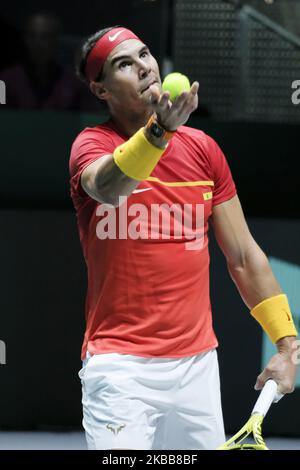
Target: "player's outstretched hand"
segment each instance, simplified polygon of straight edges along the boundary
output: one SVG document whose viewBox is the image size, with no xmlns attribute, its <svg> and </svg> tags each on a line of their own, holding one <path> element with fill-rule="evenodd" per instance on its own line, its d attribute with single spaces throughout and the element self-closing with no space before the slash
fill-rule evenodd
<svg viewBox="0 0 300 470">
<path fill-rule="evenodd" d="M 189 92 L 185 91 L 178 96 L 173 103 L 169 100 L 170 94 L 168 91 L 161 93 L 156 84 L 155 84 L 150 87 L 151 95 L 150 99 L 153 110 L 157 114 L 158 120 L 165 129 L 171 131 L 175 130 L 180 126 L 186 123 L 189 118 L 191 113 L 198 107 L 198 94 L 199 84 L 197 81 L 193 83 Z"/>
</svg>

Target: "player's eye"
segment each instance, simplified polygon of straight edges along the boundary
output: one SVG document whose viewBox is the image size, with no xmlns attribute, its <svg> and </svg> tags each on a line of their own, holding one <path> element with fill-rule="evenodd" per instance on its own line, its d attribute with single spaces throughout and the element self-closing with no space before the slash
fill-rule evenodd
<svg viewBox="0 0 300 470">
<path fill-rule="evenodd" d="M 126 66 L 126 65 L 130 65 L 131 63 L 128 61 L 124 61 L 120 63 L 119 68 L 122 68 Z"/>
</svg>

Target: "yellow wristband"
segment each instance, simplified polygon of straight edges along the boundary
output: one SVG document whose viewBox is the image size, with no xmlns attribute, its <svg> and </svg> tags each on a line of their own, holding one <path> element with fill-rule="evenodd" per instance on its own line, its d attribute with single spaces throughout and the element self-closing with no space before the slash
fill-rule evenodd
<svg viewBox="0 0 300 470">
<path fill-rule="evenodd" d="M 149 142 L 144 134 L 144 128 L 142 128 L 137 132 L 127 141 L 116 148 L 113 154 L 113 157 L 116 164 L 124 174 L 134 179 L 141 181 L 147 179 L 156 165 L 165 150 L 155 146 Z"/>
<path fill-rule="evenodd" d="M 251 310 L 251 314 L 260 324 L 271 340 L 275 344 L 280 339 L 286 336 L 297 336 L 297 332 L 293 320 L 287 297 L 285 294 L 280 294 L 266 299 L 258 304 Z"/>
</svg>

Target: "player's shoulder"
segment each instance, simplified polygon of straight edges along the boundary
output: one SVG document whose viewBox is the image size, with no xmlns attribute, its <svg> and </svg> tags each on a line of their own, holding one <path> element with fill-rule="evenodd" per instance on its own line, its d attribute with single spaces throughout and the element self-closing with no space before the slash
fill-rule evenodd
<svg viewBox="0 0 300 470">
<path fill-rule="evenodd" d="M 71 146 L 69 162 L 69 166 L 71 174 L 75 173 L 79 164 L 88 160 L 93 157 L 96 151 L 99 155 L 105 151 L 110 154 L 113 147 L 113 140 L 112 136 L 113 130 L 111 130 L 110 126 L 107 122 L 93 127 L 87 127 L 78 134 Z"/>
<path fill-rule="evenodd" d="M 177 132 L 182 135 L 194 136 L 198 137 L 202 137 L 202 138 L 206 135 L 204 131 L 200 129 L 191 127 L 190 126 L 182 125 L 177 129 Z"/>
<path fill-rule="evenodd" d="M 97 125 L 93 127 L 87 127 L 80 132 L 77 136 L 73 142 L 72 148 L 73 147 L 77 147 L 81 145 L 85 142 L 92 140 L 98 140 L 104 137 L 108 137 L 112 135 L 113 131 L 111 127 L 109 122 L 107 120 L 107 122 Z"/>
<path fill-rule="evenodd" d="M 192 140 L 195 143 L 207 151 L 208 151 L 212 148 L 211 147 L 215 142 L 213 138 L 205 132 L 203 130 L 195 128 L 188 126 L 180 126 L 177 130 L 177 134 L 180 139 Z"/>
</svg>

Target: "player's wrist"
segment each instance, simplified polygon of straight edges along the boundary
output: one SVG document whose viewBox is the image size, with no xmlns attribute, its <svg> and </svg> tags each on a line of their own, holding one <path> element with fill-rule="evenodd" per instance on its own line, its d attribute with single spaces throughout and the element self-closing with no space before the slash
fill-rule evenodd
<svg viewBox="0 0 300 470">
<path fill-rule="evenodd" d="M 178 126 L 170 126 L 170 124 L 168 125 L 162 121 L 160 114 L 154 113 L 154 116 L 158 124 L 166 130 L 167 132 L 174 133 L 177 131 Z"/>
<path fill-rule="evenodd" d="M 158 147 L 164 149 L 166 148 L 169 141 L 173 136 L 177 130 L 169 130 L 164 127 L 159 120 L 157 114 L 155 113 L 150 116 L 150 117 L 145 127 L 144 126 L 144 131 L 145 135 L 149 142 Z"/>
<path fill-rule="evenodd" d="M 165 140 L 159 137 L 155 137 L 148 128 L 147 129 L 145 126 L 144 131 L 145 136 L 150 143 L 155 146 L 161 149 L 166 149 L 168 144 L 169 143 Z"/>
<path fill-rule="evenodd" d="M 138 181 L 146 180 L 151 173 L 165 151 L 165 147 L 159 147 L 148 140 L 144 132 L 143 127 L 127 141 L 116 148 L 113 153 L 113 157 L 114 161 L 119 168 L 125 175 Z"/>
<path fill-rule="evenodd" d="M 296 336 L 287 336 L 280 339 L 276 342 L 276 346 L 279 353 L 293 353 L 295 350 L 295 345 L 297 342 Z"/>
<path fill-rule="evenodd" d="M 297 331 L 294 324 L 292 314 L 289 305 L 287 296 L 284 294 L 278 294 L 280 295 L 275 295 L 264 300 L 254 307 L 252 308 L 251 313 L 254 318 L 258 321 L 273 343 L 274 345 L 283 338 L 297 336 Z"/>
</svg>

